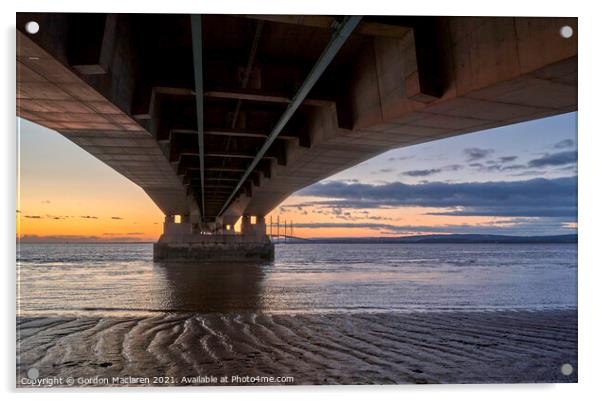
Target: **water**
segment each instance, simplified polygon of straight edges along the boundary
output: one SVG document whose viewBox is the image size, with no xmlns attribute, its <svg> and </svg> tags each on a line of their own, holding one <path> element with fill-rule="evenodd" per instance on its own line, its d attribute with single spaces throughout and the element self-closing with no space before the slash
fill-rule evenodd
<svg viewBox="0 0 602 401">
<path fill-rule="evenodd" d="M 18 253 L 18 314 L 22 316 L 77 315 L 135 315 L 171 312 L 227 313 L 249 311 L 278 313 L 381 312 L 426 311 L 463 311 L 571 309 L 577 306 L 577 246 L 573 244 L 420 244 L 381 245 L 333 244 L 288 244 L 276 245 L 276 262 L 260 265 L 226 264 L 165 264 L 152 262 L 152 244 L 21 244 Z"/>
</svg>

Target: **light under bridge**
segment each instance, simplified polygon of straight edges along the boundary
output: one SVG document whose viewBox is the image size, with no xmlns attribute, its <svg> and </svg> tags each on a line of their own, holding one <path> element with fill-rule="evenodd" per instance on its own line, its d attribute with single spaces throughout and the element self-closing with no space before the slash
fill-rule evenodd
<svg viewBox="0 0 602 401">
<path fill-rule="evenodd" d="M 391 149 L 577 110 L 577 18 L 557 18 L 247 15 L 17 13 L 17 116 L 57 131 L 141 187 L 165 214 L 164 232 L 155 246 L 156 260 L 240 260 L 273 258 L 273 246 L 266 234 L 265 215 L 295 191 Z M 36 34 L 27 31 L 26 25 L 34 20 L 40 27 Z M 241 233 L 234 232 L 234 224 L 242 218 Z M 573 36 L 561 35 L 569 26 Z"/>
</svg>

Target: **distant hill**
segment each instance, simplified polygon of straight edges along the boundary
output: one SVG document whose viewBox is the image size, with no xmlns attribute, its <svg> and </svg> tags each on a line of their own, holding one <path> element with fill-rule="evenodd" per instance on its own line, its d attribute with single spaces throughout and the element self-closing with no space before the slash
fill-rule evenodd
<svg viewBox="0 0 602 401">
<path fill-rule="evenodd" d="M 336 238 L 312 238 L 304 240 L 291 238 L 286 242 L 291 243 L 326 243 L 330 244 L 337 243 L 364 244 L 410 244 L 433 243 L 508 243 L 512 244 L 521 243 L 578 243 L 578 234 L 546 236 L 519 236 L 497 235 L 475 234 L 448 234 L 446 235 L 424 235 L 397 237 L 373 237 L 351 238 L 342 237 Z"/>
</svg>

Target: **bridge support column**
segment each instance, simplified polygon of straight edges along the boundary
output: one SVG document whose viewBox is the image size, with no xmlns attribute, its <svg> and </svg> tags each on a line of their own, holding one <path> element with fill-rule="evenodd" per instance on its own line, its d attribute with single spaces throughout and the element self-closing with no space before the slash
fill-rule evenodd
<svg viewBox="0 0 602 401">
<path fill-rule="evenodd" d="M 191 224 L 183 217 L 180 223 L 175 223 L 173 216 L 166 216 L 164 227 L 164 233 L 154 245 L 153 250 L 153 257 L 155 261 L 172 262 L 193 262 L 197 263 L 208 262 L 247 262 L 252 263 L 273 261 L 274 257 L 274 246 L 265 232 L 265 220 L 262 216 L 257 218 L 256 224 L 251 224 L 251 216 L 243 216 L 242 225 L 240 234 L 233 232 L 233 227 L 228 231 L 215 234 L 206 234 L 194 231 Z"/>
<path fill-rule="evenodd" d="M 252 235 L 253 229 L 253 227 L 251 223 L 251 217 L 247 215 L 243 215 L 241 219 L 241 231 L 242 235 L 249 236 L 247 235 Z"/>
<path fill-rule="evenodd" d="M 255 231 L 255 235 L 260 236 L 266 236 L 266 228 L 265 217 L 263 216 L 257 216 L 256 218 Z"/>
</svg>

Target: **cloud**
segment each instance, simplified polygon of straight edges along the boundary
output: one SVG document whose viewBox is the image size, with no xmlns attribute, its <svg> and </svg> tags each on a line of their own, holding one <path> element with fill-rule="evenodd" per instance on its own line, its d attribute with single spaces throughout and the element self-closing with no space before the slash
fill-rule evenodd
<svg viewBox="0 0 602 401">
<path fill-rule="evenodd" d="M 321 229 L 328 228 L 337 228 L 360 229 L 377 231 L 381 235 L 410 235 L 427 233 L 438 234 L 486 234 L 509 235 L 543 235 L 566 234 L 575 232 L 576 227 L 572 224 L 559 221 L 541 221 L 530 219 L 518 219 L 513 221 L 495 221 L 490 223 L 478 224 L 428 225 L 399 225 L 375 223 L 321 222 L 294 224 L 295 228 Z"/>
<path fill-rule="evenodd" d="M 130 236 L 134 236 L 143 235 L 146 233 L 140 232 L 130 232 L 126 233 L 103 233 L 104 236 L 126 236 L 124 235 Z"/>
<path fill-rule="evenodd" d="M 118 220 L 123 220 L 123 219 L 122 217 L 114 216 L 112 217 L 111 218 L 111 219 Z"/>
<path fill-rule="evenodd" d="M 528 167 L 526 165 L 518 164 L 508 165 L 506 164 L 514 161 L 518 159 L 518 156 L 503 156 L 496 159 L 487 160 L 485 164 L 478 162 L 469 163 L 468 166 L 483 172 L 499 172 L 511 170 L 524 169 Z"/>
<path fill-rule="evenodd" d="M 484 163 L 478 162 L 469 163 L 468 166 L 483 172 L 500 172 L 517 171 L 511 176 L 528 176 L 545 175 L 546 171 L 541 169 L 547 167 L 555 167 L 575 164 L 577 160 L 577 151 L 563 151 L 542 156 L 531 160 L 526 164 L 507 164 L 516 160 L 518 156 L 505 156 L 492 160 L 488 160 Z M 541 170 L 528 170 L 531 168 L 535 168 Z"/>
<path fill-rule="evenodd" d="M 574 147 L 574 143 L 575 144 L 573 139 L 567 139 L 563 140 L 554 144 L 553 147 L 553 148 L 557 149 L 561 149 L 570 148 Z"/>
<path fill-rule="evenodd" d="M 99 217 L 93 216 L 80 216 L 80 218 L 87 219 L 96 219 Z"/>
<path fill-rule="evenodd" d="M 512 173 L 511 176 L 518 177 L 540 176 L 546 175 L 548 171 L 542 170 L 528 170 L 520 172 Z"/>
<path fill-rule="evenodd" d="M 428 207 L 452 209 L 448 211 L 442 211 L 441 214 L 452 215 L 493 216 L 519 216 L 540 217 L 555 216 L 576 217 L 577 192 L 576 194 L 577 181 L 576 176 L 563 178 L 549 179 L 540 178 L 522 181 L 455 183 L 433 182 L 416 184 L 412 185 L 396 182 L 381 185 L 369 184 L 350 184 L 334 181 L 315 184 L 300 191 L 297 195 L 330 198 L 320 203 L 324 207 L 378 208 L 397 207 Z M 319 205 L 314 201 L 313 206 Z"/>
<path fill-rule="evenodd" d="M 23 215 L 22 217 L 30 219 L 45 219 L 45 218 L 53 220 L 62 220 L 67 219 L 71 216 L 59 216 L 46 214 L 45 217 L 40 215 Z"/>
<path fill-rule="evenodd" d="M 43 200 L 45 201 L 41 201 L 41 203 L 45 204 L 49 204 L 52 202 L 49 200 Z"/>
<path fill-rule="evenodd" d="M 443 170 L 438 168 L 437 169 L 433 169 L 415 170 L 411 170 L 401 173 L 402 175 L 414 177 L 421 177 L 433 175 L 441 172 Z"/>
<path fill-rule="evenodd" d="M 404 176 L 419 177 L 424 177 L 433 175 L 445 171 L 457 171 L 463 169 L 463 166 L 459 164 L 452 164 L 454 165 L 449 165 L 438 168 L 428 169 L 423 169 L 411 170 L 400 173 L 400 175 Z"/>
<path fill-rule="evenodd" d="M 372 175 L 376 174 L 389 173 L 395 171 L 391 168 L 384 168 L 379 170 L 371 172 Z"/>
<path fill-rule="evenodd" d="M 412 156 L 405 156 L 393 157 L 389 157 L 388 160 L 389 162 L 400 161 L 410 160 L 410 159 L 414 158 L 413 154 Z"/>
<path fill-rule="evenodd" d="M 48 215 L 47 213 L 46 217 L 50 219 L 57 220 L 61 220 L 66 219 L 69 217 L 67 216 L 62 216 Z"/>
<path fill-rule="evenodd" d="M 550 166 L 559 166 L 576 163 L 577 161 L 577 151 L 564 151 L 560 152 L 551 154 L 547 154 L 542 157 L 529 161 L 528 164 L 529 167 L 534 167 L 538 168 Z"/>
<path fill-rule="evenodd" d="M 517 159 L 517 156 L 505 156 L 498 158 L 498 162 L 501 163 L 506 163 L 514 161 Z"/>
<path fill-rule="evenodd" d="M 308 228 L 312 229 L 335 228 L 357 228 L 361 229 L 388 230 L 397 231 L 401 233 L 405 231 L 413 232 L 416 231 L 425 231 L 420 228 L 431 228 L 433 227 L 417 226 L 400 226 L 388 224 L 372 223 L 353 223 L 339 222 L 341 223 L 333 222 L 314 222 L 312 223 L 301 223 L 293 225 L 296 228 Z M 438 227 L 439 230 L 442 227 Z"/>
<path fill-rule="evenodd" d="M 454 165 L 449 165 L 442 167 L 443 170 L 450 171 L 456 171 L 460 170 L 464 168 L 465 167 L 459 164 L 452 164 Z"/>
<path fill-rule="evenodd" d="M 467 161 L 474 161 L 479 160 L 485 158 L 494 153 L 493 149 L 471 148 L 467 148 L 465 149 L 464 150 L 464 154 L 468 157 Z"/>
<path fill-rule="evenodd" d="M 576 207 L 557 207 L 535 208 L 531 207 L 517 208 L 510 210 L 506 209 L 506 210 L 494 207 L 482 207 L 480 208 L 470 208 L 450 211 L 426 213 L 429 215 L 446 216 L 476 216 L 509 217 L 513 216 L 518 217 L 576 217 Z"/>
<path fill-rule="evenodd" d="M 501 167 L 502 170 L 505 171 L 512 170 L 516 170 L 525 169 L 526 167 L 525 165 L 517 164 L 512 164 L 514 165 L 509 165 Z"/>
<path fill-rule="evenodd" d="M 365 210 L 357 211 L 359 210 L 349 210 L 353 208 L 343 208 L 336 205 L 335 206 L 319 205 L 319 203 L 314 203 L 314 205 L 322 206 L 322 208 L 313 211 L 313 213 L 328 216 L 334 216 L 338 219 L 346 221 L 389 221 L 394 219 L 390 217 L 375 215 Z M 288 207 L 294 208 L 297 205 L 292 205 Z M 308 215 L 307 211 L 301 214 Z M 287 213 L 286 209 L 281 213 Z"/>
<path fill-rule="evenodd" d="M 519 164 L 507 165 L 502 164 L 504 163 L 499 163 L 495 161 L 487 161 L 488 165 L 484 165 L 480 163 L 474 163 L 470 166 L 482 171 L 489 172 L 501 172 L 517 170 L 526 169 L 528 166 Z"/>
<path fill-rule="evenodd" d="M 123 236 L 119 237 L 108 237 L 110 238 L 95 236 L 69 235 L 40 236 L 34 235 L 25 235 L 21 237 L 17 237 L 17 241 L 24 243 L 87 243 L 94 242 L 92 243 L 101 242 L 140 242 L 144 240 L 144 238 Z"/>
</svg>

